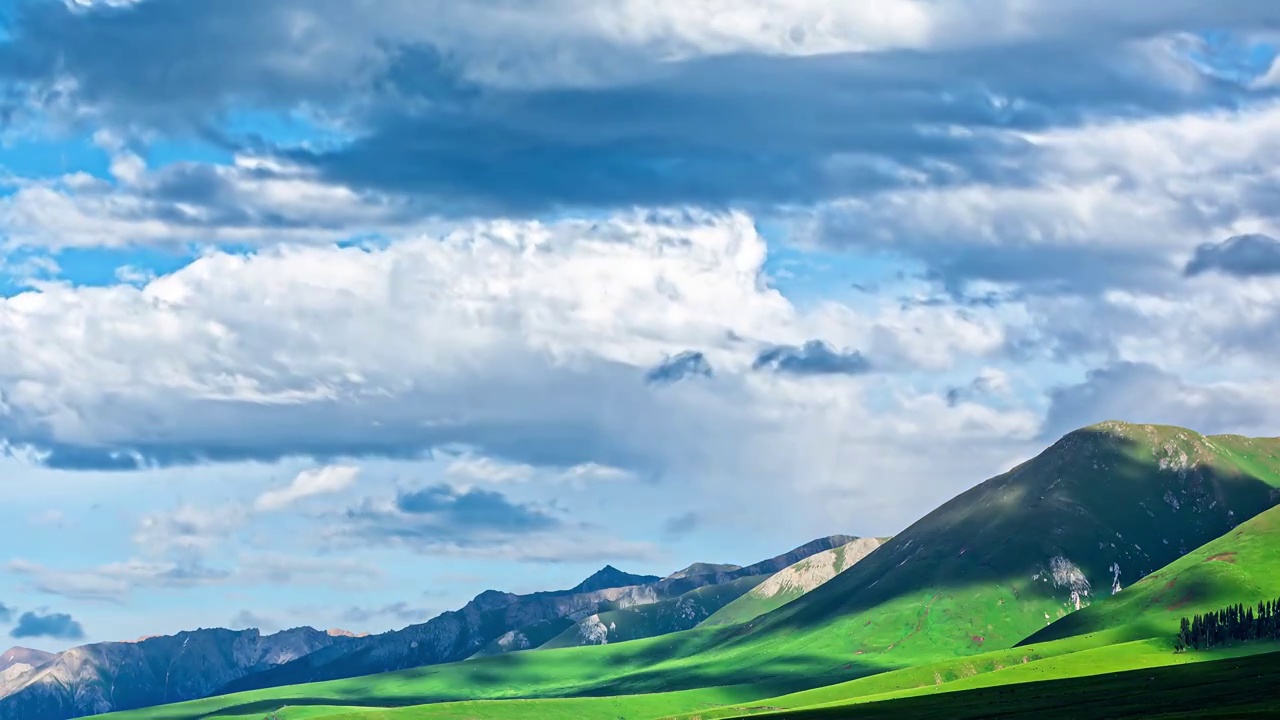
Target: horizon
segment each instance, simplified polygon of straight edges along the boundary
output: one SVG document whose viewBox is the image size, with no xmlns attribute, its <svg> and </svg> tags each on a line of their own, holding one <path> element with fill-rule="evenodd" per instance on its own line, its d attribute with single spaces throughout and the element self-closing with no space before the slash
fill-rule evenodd
<svg viewBox="0 0 1280 720">
<path fill-rule="evenodd" d="M 603 566 L 660 578 L 696 562 L 749 565 L 828 535 L 894 536 L 950 498 L 1033 457 L 1068 432 L 1110 420 L 1178 426 L 1204 434 L 1280 437 L 1280 193 L 1280 8 L 1259 0 L 1121 7 L 1099 2 L 908 0 L 839 3 L 810 0 L 531 0 L 527 3 L 378 0 L 366 6 L 303 0 L 0 0 L 0 522 L 12 539 L 0 554 L 0 631 L 9 645 L 55 650 L 205 627 L 389 632 L 461 607 L 484 589 L 523 594 L 575 586 Z"/>
</svg>

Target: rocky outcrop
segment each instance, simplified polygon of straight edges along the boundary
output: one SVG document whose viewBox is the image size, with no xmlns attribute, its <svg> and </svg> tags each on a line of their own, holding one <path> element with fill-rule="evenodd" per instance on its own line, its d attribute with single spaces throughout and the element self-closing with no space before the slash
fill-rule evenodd
<svg viewBox="0 0 1280 720">
<path fill-rule="evenodd" d="M 59 654 L 0 685 L 0 720 L 59 720 L 204 697 L 232 680 L 298 659 L 317 650 L 352 641 L 310 628 L 297 628 L 265 636 L 255 630 L 205 629 L 137 641 L 100 643 L 74 648 Z"/>
</svg>

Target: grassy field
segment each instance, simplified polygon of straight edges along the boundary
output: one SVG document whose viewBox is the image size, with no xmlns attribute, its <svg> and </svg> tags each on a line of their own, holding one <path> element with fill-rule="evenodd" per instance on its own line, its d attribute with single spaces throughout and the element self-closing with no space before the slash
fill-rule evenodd
<svg viewBox="0 0 1280 720">
<path fill-rule="evenodd" d="M 1280 686 L 1280 652 L 1274 652 L 1155 668 L 1103 673 L 1083 677 L 998 686 L 955 692 L 940 696 L 920 696 L 856 705 L 839 705 L 775 711 L 749 716 L 784 718 L 791 720 L 819 720 L 829 718 L 947 720 L 1008 719 L 1071 718 L 1075 720 L 1118 720 L 1122 719 L 1171 720 L 1246 718 L 1272 718 L 1280 716 L 1280 701 L 1274 688 Z"/>
<path fill-rule="evenodd" d="M 268 689 L 110 716 L 122 720 L 254 717 L 287 706 L 389 707 L 459 702 L 465 717 L 484 717 L 476 700 L 587 698 L 616 717 L 643 718 L 650 709 L 604 696 L 642 696 L 664 704 L 659 713 L 715 713 L 704 705 L 676 707 L 682 701 L 713 702 L 696 692 L 732 686 L 749 701 L 819 688 L 829 702 L 903 692 L 930 692 L 939 684 L 981 684 L 986 674 L 999 681 L 1052 677 L 1099 662 L 1100 654 L 1040 665 L 1053 658 L 1122 644 L 1134 634 L 1126 630 L 1089 631 L 1090 627 L 1134 626 L 1102 602 L 1090 611 L 1101 619 L 1065 632 L 1085 634 L 1019 648 L 1019 642 L 1068 615 L 1084 588 L 1083 604 L 1108 595 L 1115 571 L 1136 578 L 1158 569 L 1270 507 L 1280 480 L 1280 441 L 1204 437 L 1178 428 L 1108 424 L 1071 434 L 1038 457 L 953 499 L 829 582 L 772 613 L 743 624 L 711 627 L 619 644 L 520 652 L 349 680 Z M 1119 645 L 1108 658 L 1150 651 L 1150 657 L 1173 654 Z M 548 713 L 559 704 L 533 705 Z M 525 708 L 524 702 L 489 707 Z"/>
</svg>

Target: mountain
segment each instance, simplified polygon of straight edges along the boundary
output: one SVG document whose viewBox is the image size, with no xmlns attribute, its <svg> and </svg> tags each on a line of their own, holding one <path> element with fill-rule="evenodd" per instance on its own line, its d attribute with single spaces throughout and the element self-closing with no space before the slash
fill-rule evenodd
<svg viewBox="0 0 1280 720">
<path fill-rule="evenodd" d="M 54 658 L 53 654 L 42 651 L 19 647 L 14 647 L 0 654 L 0 692 L 3 692 L 3 688 L 12 683 L 20 676 L 35 668 L 45 664 Z"/>
<path fill-rule="evenodd" d="M 349 641 L 311 628 L 297 628 L 263 636 L 256 630 L 203 629 L 133 642 L 108 642 L 77 647 L 47 659 L 42 664 L 0 685 L 0 720 L 54 720 L 201 698 L 233 679 L 290 661 L 316 650 Z"/>
<path fill-rule="evenodd" d="M 706 618 L 704 625 L 726 625 L 748 621 L 780 607 L 829 581 L 838 574 L 858 563 L 885 542 L 888 538 L 858 538 L 841 546 L 812 555 L 779 571 Z"/>
<path fill-rule="evenodd" d="M 645 638 L 691 629 L 720 609 L 768 579 L 768 575 L 751 575 L 726 582 L 705 586 L 658 602 L 594 614 L 576 622 L 538 648 L 543 649 L 589 645 L 601 645 Z"/>
<path fill-rule="evenodd" d="M 54 658 L 54 654 L 42 651 L 20 647 L 14 647 L 0 654 L 0 672 L 6 671 L 13 667 L 20 665 L 31 667 L 42 665 Z"/>
<path fill-rule="evenodd" d="M 855 566 L 797 600 L 758 620 L 759 626 L 739 643 L 785 638 L 788 646 L 808 641 L 835 653 L 874 654 L 897 665 L 1012 646 L 1055 620 L 1112 594 L 1280 502 L 1280 439 L 1253 440 L 1235 436 L 1206 437 L 1181 428 L 1108 422 L 1070 433 L 1035 458 L 952 499 L 898 535 Z"/>
<path fill-rule="evenodd" d="M 630 575 L 607 566 L 573 589 L 521 595 L 486 590 L 458 611 L 447 612 L 427 622 L 364 639 L 347 646 L 326 649 L 256 675 L 236 679 L 219 691 L 224 693 L 353 677 L 535 648 L 563 634 L 580 621 L 607 612 L 654 604 L 707 586 L 722 585 L 745 577 L 769 575 L 803 558 L 848 542 L 849 536 L 838 535 L 815 540 L 784 554 L 747 567 L 728 570 L 721 566 L 704 566 L 719 569 L 694 575 L 660 578 Z M 673 626 L 665 622 L 635 623 L 635 633 L 643 638 L 647 632 Z M 578 591 L 610 582 L 630 582 L 637 577 L 646 583 Z"/>
<path fill-rule="evenodd" d="M 699 575 L 729 572 L 741 569 L 741 566 L 730 564 L 715 564 L 698 562 L 692 564 L 685 568 L 667 576 L 668 579 L 676 579 L 689 577 Z"/>
<path fill-rule="evenodd" d="M 661 579 L 656 576 L 645 576 L 629 574 L 619 570 L 611 565 L 607 565 L 567 592 L 567 594 L 574 594 L 587 593 L 605 589 L 648 584 Z"/>
<path fill-rule="evenodd" d="M 1109 422 L 1072 432 L 1035 457 L 952 498 L 833 579 L 771 612 L 738 625 L 710 626 L 631 642 L 478 658 L 431 669 L 206 700 L 165 710 L 172 720 L 203 717 L 224 708 L 309 703 L 373 707 L 453 701 L 641 694 L 636 703 L 668 702 L 669 711 L 705 714 L 707 694 L 728 687 L 765 707 L 770 697 L 894 671 L 913 673 L 908 688 L 941 682 L 928 664 L 947 663 L 963 676 L 995 670 L 1013 678 L 1035 672 L 1033 652 L 1015 645 L 1051 623 L 1124 588 L 1272 508 L 1280 499 L 1280 440 L 1204 435 L 1178 428 Z M 628 698 L 619 697 L 606 708 L 615 717 L 629 714 Z M 469 702 L 466 712 L 479 717 L 486 704 Z M 1075 666 L 1083 675 L 1091 666 L 1086 655 Z M 966 658 L 986 657 L 983 667 L 971 667 Z"/>
<path fill-rule="evenodd" d="M 1111 631 L 1117 642 L 1154 637 L 1174 638 L 1181 619 L 1239 604 L 1249 607 L 1280 598 L 1280 506 L 1267 511 L 1148 576 L 1116 595 L 1070 615 L 1037 632 L 1019 644 L 1044 642 L 1090 633 Z"/>
</svg>

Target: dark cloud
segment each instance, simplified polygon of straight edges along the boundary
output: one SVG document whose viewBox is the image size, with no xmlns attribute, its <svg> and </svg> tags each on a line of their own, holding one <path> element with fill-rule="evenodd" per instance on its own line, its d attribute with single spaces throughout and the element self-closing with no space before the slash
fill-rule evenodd
<svg viewBox="0 0 1280 720">
<path fill-rule="evenodd" d="M 242 609 L 230 620 L 228 628 L 233 630 L 250 629 L 257 629 L 264 634 L 269 634 L 275 632 L 280 629 L 277 623 L 271 620 L 256 614 L 246 609 Z"/>
<path fill-rule="evenodd" d="M 753 363 L 753 370 L 769 369 L 775 372 L 798 375 L 860 375 L 871 371 L 872 365 L 863 354 L 856 350 L 838 351 L 826 342 L 818 340 L 809 340 L 801 346 L 778 346 L 762 351 Z"/>
<path fill-rule="evenodd" d="M 537 533 L 542 533 L 563 527 L 562 521 L 529 504 L 513 502 L 503 493 L 474 488 L 463 492 L 443 484 L 412 491 L 400 491 L 390 507 L 368 499 L 360 505 L 347 511 L 345 534 L 373 542 L 398 541 L 426 544 L 446 544 L 462 547 L 479 547 Z"/>
<path fill-rule="evenodd" d="M 414 35 L 413 27 L 479 21 L 445 5 L 384 2 L 357 12 L 349 2 L 149 1 L 114 9 L 72 10 L 70 4 L 23 0 L 8 41 L 0 44 L 0 75 L 11 87 L 34 88 L 47 107 L 82 104 L 119 125 L 143 124 L 199 135 L 214 143 L 236 145 L 219 130 L 228 111 L 249 109 L 277 116 L 308 106 L 354 130 L 351 143 L 280 152 L 342 184 L 426 198 L 437 212 L 530 212 L 565 206 L 704 205 L 810 202 L 930 179 L 936 185 L 972 180 L 1024 183 L 1023 158 L 1036 148 L 1004 137 L 1001 130 L 1040 130 L 1106 114 L 1151 114 L 1235 103 L 1242 90 L 1237 84 L 1200 76 L 1196 82 L 1170 81 L 1169 60 L 1127 41 L 1192 23 L 1222 27 L 1274 21 L 1277 13 L 1259 2 L 1234 11 L 1205 12 L 1186 6 L 1138 14 L 1102 33 L 1048 4 L 1031 11 L 1038 35 L 1025 42 L 955 43 L 926 51 L 902 50 L 794 57 L 735 54 L 665 63 L 597 39 L 555 43 L 556 52 L 594 66 L 627 66 L 613 81 L 571 85 L 536 76 L 527 82 L 482 83 L 474 78 L 476 67 L 494 67 L 493 57 L 470 58 L 466 53 L 489 52 L 504 59 L 496 68 L 528 67 L 535 75 L 555 67 L 547 51 L 442 47 L 443 36 Z M 221 192 L 216 178 L 191 175 L 166 182 L 167 195 L 211 197 Z M 65 77 L 76 82 L 70 98 L 54 84 Z"/>
<path fill-rule="evenodd" d="M 7 606 L 3 603 L 0 603 L 0 623 L 11 623 L 15 609 Z"/>
<path fill-rule="evenodd" d="M 680 538 L 688 535 L 700 528 L 703 523 L 702 516 L 693 511 L 680 515 L 667 518 L 662 525 L 662 531 L 665 536 L 672 538 Z"/>
<path fill-rule="evenodd" d="M 687 378 L 696 376 L 709 377 L 713 376 L 713 369 L 702 353 L 695 351 L 686 351 L 669 357 L 646 373 L 646 381 L 651 384 L 659 384 L 675 382 Z"/>
<path fill-rule="evenodd" d="M 68 614 L 54 613 L 43 615 L 32 612 L 25 612 L 19 618 L 17 624 L 9 634 L 14 638 L 34 638 L 43 637 L 67 640 L 79 640 L 84 638 L 85 634 L 81 625 Z"/>
<path fill-rule="evenodd" d="M 1233 386 L 1198 386 L 1186 382 L 1177 376 L 1147 363 L 1118 362 L 1088 372 L 1084 381 L 1075 385 L 1060 387 L 1049 393 L 1050 405 L 1042 425 L 1041 438 L 1047 440 L 1055 439 L 1073 430 L 1108 420 L 1184 426 L 1206 434 L 1233 432 L 1249 434 L 1266 425 L 1268 418 L 1266 404 L 1253 395 Z"/>
<path fill-rule="evenodd" d="M 459 492 L 450 486 L 442 484 L 412 492 L 402 493 L 397 496 L 396 507 L 400 512 L 411 515 L 427 515 L 443 519 L 448 526 L 463 530 L 472 529 L 493 530 L 512 533 L 523 533 L 550 529 L 558 526 L 561 522 L 528 505 L 513 503 L 502 493 L 473 488 L 465 492 Z"/>
<path fill-rule="evenodd" d="M 1280 274 L 1280 240 L 1261 234 L 1246 234 L 1231 237 L 1219 243 L 1205 243 L 1197 247 L 1194 255 L 1185 267 L 1185 274 L 1190 277 L 1214 271 L 1241 278 Z"/>
</svg>

